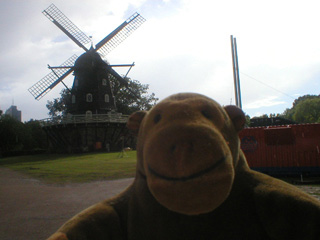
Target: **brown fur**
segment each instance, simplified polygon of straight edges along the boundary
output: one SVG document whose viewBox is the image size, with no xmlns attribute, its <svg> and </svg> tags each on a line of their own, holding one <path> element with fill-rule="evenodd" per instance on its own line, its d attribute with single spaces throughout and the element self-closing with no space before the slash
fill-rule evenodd
<svg viewBox="0 0 320 240">
<path fill-rule="evenodd" d="M 127 126 L 138 134 L 137 155 L 137 171 L 134 183 L 120 195 L 93 206 L 76 216 L 59 229 L 59 233 L 65 233 L 69 240 L 80 239 L 137 239 L 141 240 L 154 239 L 224 239 L 228 240 L 241 239 L 320 239 L 320 202 L 290 185 L 260 173 L 250 170 L 240 149 L 238 134 L 245 124 L 244 112 L 234 106 L 221 107 L 218 103 L 202 95 L 189 93 L 183 93 L 174 95 L 162 101 L 148 112 L 139 111 L 130 116 Z M 66 239 L 55 233 L 49 240 Z"/>
</svg>

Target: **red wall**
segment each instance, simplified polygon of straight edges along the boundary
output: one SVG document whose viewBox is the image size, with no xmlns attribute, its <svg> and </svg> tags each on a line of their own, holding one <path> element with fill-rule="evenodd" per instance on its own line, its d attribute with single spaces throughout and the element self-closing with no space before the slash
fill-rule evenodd
<svg viewBox="0 0 320 240">
<path fill-rule="evenodd" d="M 247 128 L 240 132 L 241 147 L 245 154 L 250 167 L 259 171 L 272 173 L 270 172 L 274 171 L 276 172 L 297 173 L 297 171 L 308 173 L 320 173 L 320 124 L 301 124 L 297 125 L 274 126 L 266 127 Z"/>
</svg>

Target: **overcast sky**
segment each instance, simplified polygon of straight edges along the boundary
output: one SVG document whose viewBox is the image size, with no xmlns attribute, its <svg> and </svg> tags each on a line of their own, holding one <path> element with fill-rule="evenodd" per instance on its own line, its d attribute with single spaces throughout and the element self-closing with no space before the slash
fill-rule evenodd
<svg viewBox="0 0 320 240">
<path fill-rule="evenodd" d="M 13 103 L 22 111 L 23 121 L 31 119 L 42 119 L 48 117 L 46 105 L 47 101 L 58 97 L 64 85 L 60 84 L 39 101 L 26 90 L 50 72 L 46 65 L 58 66 L 74 54 L 81 55 L 83 51 L 41 13 L 45 10 L 52 2 L 77 26 L 97 43 L 136 11 L 148 20 L 127 39 L 105 57 L 112 64 L 137 63 L 130 73 L 129 77 L 149 86 L 160 100 L 174 93 L 181 92 L 195 92 L 207 95 L 223 105 L 235 104 L 234 95 L 230 34 L 237 38 L 239 60 L 242 102 L 244 111 L 252 117 L 266 113 L 282 113 L 286 108 L 290 108 L 294 99 L 305 94 L 319 94 L 320 66 L 320 5 L 319 1 L 271 0 L 267 1 L 245 0 L 204 1 L 200 0 L 92 0 L 88 1 L 72 0 L 20 0 L 0 0 L 1 57 L 0 62 L 0 109 L 6 111 Z M 68 86 L 72 86 L 73 79 L 71 74 L 65 82 Z M 127 69 L 117 69 L 120 74 L 125 74 Z"/>
</svg>

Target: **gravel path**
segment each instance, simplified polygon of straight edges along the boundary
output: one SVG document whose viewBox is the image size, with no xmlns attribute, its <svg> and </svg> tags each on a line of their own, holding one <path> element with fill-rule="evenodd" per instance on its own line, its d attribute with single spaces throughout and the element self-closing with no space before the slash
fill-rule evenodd
<svg viewBox="0 0 320 240">
<path fill-rule="evenodd" d="M 98 202 L 117 194 L 127 187 L 134 179 L 126 179 L 111 181 L 101 181 L 79 184 L 53 185 L 45 184 L 39 181 L 12 170 L 4 168 L 0 168 L 0 240 L 19 240 L 34 239 L 38 240 L 45 239 L 58 229 L 64 222 L 82 210 Z M 298 187 L 316 197 L 320 200 L 320 186 L 298 186 Z"/>
<path fill-rule="evenodd" d="M 112 181 L 99 181 L 90 183 L 58 185 L 49 185 L 28 177 L 20 173 L 4 168 L 0 168 L 0 240 L 23 240 L 30 239 L 39 240 L 48 238 L 53 233 L 67 220 L 82 210 L 94 204 L 117 194 L 127 187 L 134 179 L 124 179 Z"/>
</svg>

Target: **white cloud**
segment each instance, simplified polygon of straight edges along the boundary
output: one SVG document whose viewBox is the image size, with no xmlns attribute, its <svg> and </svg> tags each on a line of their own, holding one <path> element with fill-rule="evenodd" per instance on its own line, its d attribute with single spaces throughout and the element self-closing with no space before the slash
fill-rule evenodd
<svg viewBox="0 0 320 240">
<path fill-rule="evenodd" d="M 244 107 L 244 108 L 249 109 L 258 109 L 264 107 L 269 107 L 278 105 L 286 103 L 283 101 L 279 100 L 277 96 L 269 96 L 269 97 L 261 99 L 257 99 L 256 101 L 249 103 L 247 103 Z"/>
<path fill-rule="evenodd" d="M 135 61 L 136 65 L 130 73 L 130 77 L 150 86 L 150 90 L 162 98 L 179 91 L 193 91 L 208 95 L 224 105 L 234 103 L 233 83 L 231 62 L 230 35 L 237 37 L 240 71 L 260 81 L 240 75 L 243 107 L 251 117 L 258 112 L 269 113 L 283 112 L 285 108 L 290 107 L 294 100 L 283 93 L 296 98 L 299 94 L 319 94 L 319 78 L 320 52 L 318 24 L 320 20 L 317 1 L 309 0 L 304 1 L 272 0 L 265 2 L 250 0 L 238 1 L 234 0 L 218 1 L 168 0 L 96 0 L 79 2 L 75 0 L 68 1 L 56 0 L 55 4 L 66 16 L 88 35 L 93 35 L 94 44 L 98 42 L 132 14 L 137 11 L 148 20 L 123 43 L 106 57 L 112 63 L 130 63 Z M 2 47 L 0 63 L 0 107 L 3 111 L 10 106 L 14 97 L 15 103 L 22 112 L 24 121 L 33 118 L 43 118 L 47 117 L 46 101 L 58 97 L 63 86 L 58 86 L 38 102 L 27 92 L 27 88 L 50 72 L 45 65 L 59 65 L 74 54 L 80 55 L 84 52 L 71 41 L 53 24 L 40 13 L 51 4 L 51 0 L 40 1 L 32 0 L 25 1 L 5 0 L 0 2 L 0 29 L 3 34 L 0 41 Z M 73 83 L 70 76 L 66 82 L 69 86 Z M 125 73 L 128 69 L 116 69 L 121 73 Z"/>
</svg>

